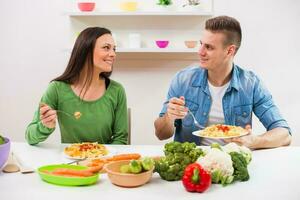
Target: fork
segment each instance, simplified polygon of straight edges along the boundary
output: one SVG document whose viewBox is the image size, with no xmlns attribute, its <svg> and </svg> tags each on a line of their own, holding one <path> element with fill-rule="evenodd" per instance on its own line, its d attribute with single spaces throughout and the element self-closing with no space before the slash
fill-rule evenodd
<svg viewBox="0 0 300 200">
<path fill-rule="evenodd" d="M 60 110 L 57 110 L 55 111 L 63 114 L 69 117 L 77 119 L 76 116 L 73 115 L 64 111 Z M 41 102 L 40 105 L 40 107 L 45 106 L 48 104 Z"/>
<path fill-rule="evenodd" d="M 201 129 L 201 130 L 205 128 L 206 127 L 204 127 L 201 125 L 199 123 L 196 119 L 193 113 L 189 110 L 188 111 L 192 117 L 195 125 L 200 129 Z"/>
<path fill-rule="evenodd" d="M 61 110 L 56 110 L 56 112 L 59 112 L 73 118 L 75 118 L 75 116 L 71 115 L 71 114 Z"/>
</svg>

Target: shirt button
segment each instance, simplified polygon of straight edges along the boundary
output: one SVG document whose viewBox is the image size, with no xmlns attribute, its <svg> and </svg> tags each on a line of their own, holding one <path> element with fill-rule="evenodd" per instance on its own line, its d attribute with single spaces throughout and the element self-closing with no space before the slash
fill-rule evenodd
<svg viewBox="0 0 300 200">
<path fill-rule="evenodd" d="M 207 98 L 208 99 L 210 99 L 209 95 Z"/>
<path fill-rule="evenodd" d="M 203 114 L 205 117 L 207 113 L 205 112 Z"/>
<path fill-rule="evenodd" d="M 248 114 L 245 112 L 243 112 L 243 116 L 246 116 Z"/>
</svg>

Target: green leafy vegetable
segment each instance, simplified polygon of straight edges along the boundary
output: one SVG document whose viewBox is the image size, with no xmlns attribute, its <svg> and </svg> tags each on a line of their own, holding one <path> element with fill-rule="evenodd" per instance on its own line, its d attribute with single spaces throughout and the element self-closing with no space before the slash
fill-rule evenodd
<svg viewBox="0 0 300 200">
<path fill-rule="evenodd" d="M 247 161 L 244 156 L 240 153 L 235 152 L 231 152 L 230 154 L 233 164 L 234 171 L 233 176 L 234 176 L 234 180 L 246 181 L 250 178 L 247 167 Z"/>
<path fill-rule="evenodd" d="M 165 157 L 164 157 L 159 160 L 155 162 L 155 171 L 159 173 L 162 179 L 169 181 L 174 181 L 181 180 L 185 167 L 191 163 L 195 162 L 201 155 L 204 155 L 204 152 L 200 149 L 195 148 L 197 147 L 195 143 L 191 143 L 187 142 L 183 143 L 177 142 L 171 142 L 166 144 L 165 143 L 164 154 L 165 152 Z"/>
</svg>

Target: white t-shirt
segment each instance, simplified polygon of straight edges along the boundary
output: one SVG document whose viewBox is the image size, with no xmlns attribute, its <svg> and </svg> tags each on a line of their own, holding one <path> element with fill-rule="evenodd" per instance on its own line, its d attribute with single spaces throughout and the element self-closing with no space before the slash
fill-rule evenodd
<svg viewBox="0 0 300 200">
<path fill-rule="evenodd" d="M 207 126 L 208 126 L 216 124 L 224 124 L 225 122 L 223 108 L 222 100 L 225 93 L 230 83 L 230 81 L 224 85 L 220 87 L 216 87 L 214 86 L 208 81 L 209 90 L 211 95 L 211 102 L 212 100 L 211 108 L 209 113 Z M 212 139 L 202 138 L 201 143 L 201 145 L 209 145 L 214 142 L 216 142 L 222 145 L 226 144 L 225 143 L 223 140 L 219 139 Z"/>
</svg>

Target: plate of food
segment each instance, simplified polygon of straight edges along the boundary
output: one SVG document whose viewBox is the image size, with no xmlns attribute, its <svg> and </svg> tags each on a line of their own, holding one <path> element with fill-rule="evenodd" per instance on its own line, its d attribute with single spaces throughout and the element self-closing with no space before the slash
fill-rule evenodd
<svg viewBox="0 0 300 200">
<path fill-rule="evenodd" d="M 234 126 L 221 124 L 217 124 L 205 128 L 205 129 L 197 131 L 194 131 L 192 134 L 199 137 L 215 139 L 227 139 L 231 138 L 240 137 L 248 134 L 249 132 L 249 131 L 239 126 Z"/>
<path fill-rule="evenodd" d="M 85 166 L 70 165 L 64 164 L 60 164 L 58 165 L 49 165 L 43 166 L 38 168 L 38 174 L 40 175 L 41 179 L 49 183 L 60 185 L 74 186 L 89 185 L 96 183 L 98 181 L 99 175 L 98 170 L 100 170 L 99 168 L 96 170 L 92 168 L 89 168 Z"/>
<path fill-rule="evenodd" d="M 83 143 L 75 143 L 68 145 L 70 146 L 65 147 L 63 152 L 65 156 L 66 157 L 70 159 L 81 160 L 88 159 L 92 159 L 110 156 L 114 155 L 116 152 L 116 150 L 109 146 L 103 145 L 104 144 L 99 144 L 96 142 L 93 143 L 89 142 L 85 142 Z"/>
</svg>

